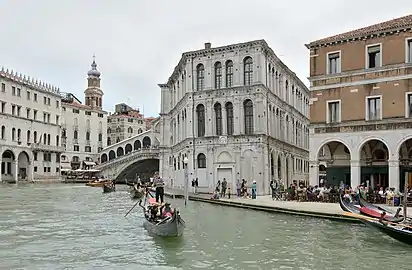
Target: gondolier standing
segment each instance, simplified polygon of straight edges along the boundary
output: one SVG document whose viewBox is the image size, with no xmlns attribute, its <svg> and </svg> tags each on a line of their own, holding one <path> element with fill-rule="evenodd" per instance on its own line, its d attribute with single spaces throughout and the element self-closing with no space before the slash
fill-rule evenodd
<svg viewBox="0 0 412 270">
<path fill-rule="evenodd" d="M 156 199 L 156 203 L 157 201 L 159 204 L 159 199 L 161 204 L 162 203 L 164 202 L 164 180 L 160 177 L 158 172 L 155 172 L 155 174 L 153 178 L 153 185 L 155 188 L 156 196 L 155 194 Z"/>
</svg>

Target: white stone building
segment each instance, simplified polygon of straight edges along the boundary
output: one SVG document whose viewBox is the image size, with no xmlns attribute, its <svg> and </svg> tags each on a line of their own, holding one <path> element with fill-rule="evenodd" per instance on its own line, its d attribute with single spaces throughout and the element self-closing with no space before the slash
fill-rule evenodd
<svg viewBox="0 0 412 270">
<path fill-rule="evenodd" d="M 138 134 L 142 133 L 147 130 L 146 127 L 146 122 L 143 116 L 139 111 L 132 108 L 126 104 L 122 103 L 120 104 L 116 104 L 115 108 L 116 108 L 115 112 L 107 117 L 108 124 L 107 133 L 107 144 L 108 146 L 112 144 L 117 143 Z"/>
<path fill-rule="evenodd" d="M 160 173 L 173 186 L 184 186 L 184 170 L 183 161 L 185 156 L 189 159 L 188 168 L 190 181 L 194 178 L 198 178 L 200 187 L 214 187 L 218 181 L 225 177 L 234 190 L 237 180 L 246 179 L 250 185 L 252 180 L 256 180 L 259 194 L 269 193 L 269 183 L 271 179 L 281 179 L 287 186 L 294 181 L 308 180 L 308 118 L 309 92 L 307 88 L 298 78 L 275 54 L 263 39 L 244 43 L 212 48 L 210 43 L 206 43 L 204 49 L 184 53 L 167 83 L 159 85 L 161 89 L 160 147 L 162 151 L 160 161 Z"/>
<path fill-rule="evenodd" d="M 0 72 L 0 158 L 1 169 L 0 181 L 6 181 L 13 182 L 23 180 L 55 180 L 60 178 L 60 155 L 63 149 L 60 145 L 61 122 L 61 97 L 58 88 L 23 75 L 2 68 Z"/>
<path fill-rule="evenodd" d="M 91 167 L 99 161 L 99 152 L 106 146 L 107 136 L 107 112 L 102 110 L 102 102 L 103 92 L 100 87 L 100 73 L 97 69 L 97 65 L 94 60 L 88 73 L 88 86 L 85 92 L 85 105 L 80 102 L 73 94 L 67 94 L 62 99 L 62 142 L 66 152 L 61 156 L 62 168 L 67 169 L 76 169 L 81 168 L 86 169 Z"/>
</svg>

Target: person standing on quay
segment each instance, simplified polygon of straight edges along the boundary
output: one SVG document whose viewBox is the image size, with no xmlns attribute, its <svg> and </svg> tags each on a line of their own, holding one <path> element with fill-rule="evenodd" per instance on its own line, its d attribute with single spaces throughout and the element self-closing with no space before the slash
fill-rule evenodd
<svg viewBox="0 0 412 270">
<path fill-rule="evenodd" d="M 196 178 L 195 181 L 195 192 L 193 193 L 197 194 L 197 192 L 199 184 L 198 182 L 198 178 Z"/>
<path fill-rule="evenodd" d="M 226 193 L 227 185 L 227 181 L 225 177 L 222 182 L 222 184 L 221 197 L 225 197 Z"/>
<path fill-rule="evenodd" d="M 153 184 L 155 188 L 156 196 L 155 194 L 156 200 L 156 201 L 158 204 L 160 199 L 160 203 L 163 203 L 164 201 L 164 180 L 160 177 L 158 172 L 156 172 L 153 178 Z"/>
<path fill-rule="evenodd" d="M 252 199 L 256 199 L 257 193 L 257 187 L 256 180 L 253 180 L 252 187 Z"/>
</svg>

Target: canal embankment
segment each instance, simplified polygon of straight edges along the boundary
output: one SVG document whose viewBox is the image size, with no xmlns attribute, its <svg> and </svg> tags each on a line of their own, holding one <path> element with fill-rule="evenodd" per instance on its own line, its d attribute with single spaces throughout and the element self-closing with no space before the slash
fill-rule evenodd
<svg viewBox="0 0 412 270">
<path fill-rule="evenodd" d="M 193 194 L 195 193 L 190 192 L 188 198 L 189 200 L 203 202 L 223 206 L 240 208 L 261 211 L 302 216 L 316 218 L 328 219 L 331 220 L 347 222 L 359 223 L 359 220 L 351 217 L 345 216 L 343 211 L 340 207 L 338 203 L 306 202 L 272 200 L 270 195 L 259 196 L 255 199 L 243 198 L 232 196 L 231 199 L 223 198 L 216 200 L 211 199 L 212 195 L 206 193 Z M 178 189 L 165 189 L 165 196 L 172 198 L 184 198 L 184 194 L 182 190 Z M 392 209 L 396 212 L 396 207 L 387 206 L 387 208 Z"/>
</svg>

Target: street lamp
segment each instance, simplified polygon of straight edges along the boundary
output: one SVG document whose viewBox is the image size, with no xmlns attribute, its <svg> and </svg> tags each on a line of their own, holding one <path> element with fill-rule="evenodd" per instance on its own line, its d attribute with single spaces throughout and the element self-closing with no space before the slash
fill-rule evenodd
<svg viewBox="0 0 412 270">
<path fill-rule="evenodd" d="M 185 206 L 187 205 L 188 191 L 188 162 L 188 158 L 185 156 L 183 160 L 184 166 L 184 180 L 185 182 L 184 187 L 185 191 L 184 189 Z"/>
</svg>

